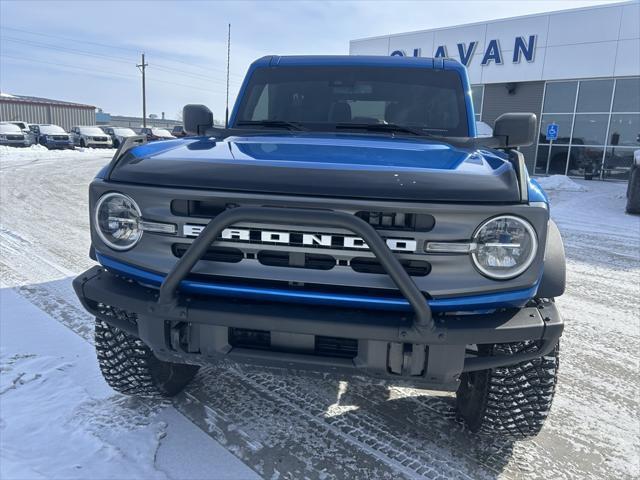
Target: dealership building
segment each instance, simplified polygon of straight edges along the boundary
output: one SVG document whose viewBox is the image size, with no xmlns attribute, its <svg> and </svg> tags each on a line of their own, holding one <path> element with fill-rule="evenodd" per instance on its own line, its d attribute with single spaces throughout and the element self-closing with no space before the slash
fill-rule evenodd
<svg viewBox="0 0 640 480">
<path fill-rule="evenodd" d="M 492 126 L 496 118 L 505 112 L 534 112 L 538 119 L 538 138 L 533 146 L 521 148 L 530 171 L 539 174 L 565 174 L 576 176 L 591 173 L 604 179 L 627 178 L 634 151 L 640 149 L 640 2 L 633 1 L 442 28 L 354 40 L 350 42 L 350 55 L 381 55 L 453 58 L 467 65 L 477 120 Z M 431 6 L 423 4 L 426 13 Z"/>
</svg>

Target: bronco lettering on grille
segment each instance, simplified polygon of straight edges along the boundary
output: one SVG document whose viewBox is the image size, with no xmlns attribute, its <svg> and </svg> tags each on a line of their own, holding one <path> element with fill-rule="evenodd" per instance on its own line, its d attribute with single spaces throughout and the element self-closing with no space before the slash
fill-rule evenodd
<svg viewBox="0 0 640 480">
<path fill-rule="evenodd" d="M 227 228 L 222 231 L 220 238 L 226 240 L 244 242 L 309 246 L 330 248 L 369 249 L 366 243 L 361 237 L 313 233 L 295 233 L 283 231 L 260 230 L 256 229 Z M 386 245 L 393 251 L 414 253 L 417 249 L 417 241 L 412 239 L 396 238 L 385 238 Z M 196 237 L 204 230 L 205 225 L 184 224 L 183 235 L 187 237 Z"/>
</svg>

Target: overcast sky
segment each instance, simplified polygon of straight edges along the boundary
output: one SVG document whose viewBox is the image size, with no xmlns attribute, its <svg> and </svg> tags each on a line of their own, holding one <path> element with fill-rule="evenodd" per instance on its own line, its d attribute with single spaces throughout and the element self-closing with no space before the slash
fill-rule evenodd
<svg viewBox="0 0 640 480">
<path fill-rule="evenodd" d="M 174 118 L 185 103 L 203 103 L 209 105 L 217 118 L 224 118 L 227 23 L 232 23 L 231 80 L 231 103 L 234 99 L 245 72 L 252 60 L 268 54 L 348 54 L 349 40 L 359 38 L 440 27 L 612 2 L 603 0 L 491 1 L 474 0 L 462 1 L 293 1 L 178 1 L 144 2 L 92 1 L 76 2 L 0 0 L 0 90 L 5 93 L 46 97 L 94 105 L 112 114 L 141 115 L 141 80 L 136 65 L 143 50 L 147 58 L 147 112 Z"/>
</svg>

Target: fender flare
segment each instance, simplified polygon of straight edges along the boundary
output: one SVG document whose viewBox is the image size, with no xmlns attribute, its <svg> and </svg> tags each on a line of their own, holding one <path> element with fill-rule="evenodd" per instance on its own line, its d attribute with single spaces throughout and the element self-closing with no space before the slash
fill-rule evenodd
<svg viewBox="0 0 640 480">
<path fill-rule="evenodd" d="M 552 219 L 548 221 L 547 235 L 544 259 L 544 268 L 542 278 L 539 285 L 536 296 L 540 298 L 552 298 L 561 296 L 564 293 L 566 284 L 566 263 L 564 245 L 560 232 L 556 224 Z"/>
</svg>

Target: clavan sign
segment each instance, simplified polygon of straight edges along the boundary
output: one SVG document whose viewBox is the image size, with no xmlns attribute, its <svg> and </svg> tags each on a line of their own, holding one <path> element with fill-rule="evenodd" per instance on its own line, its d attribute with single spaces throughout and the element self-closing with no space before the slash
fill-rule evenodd
<svg viewBox="0 0 640 480">
<path fill-rule="evenodd" d="M 536 35 L 529 35 L 527 36 L 519 36 L 514 39 L 513 48 L 508 49 L 511 58 L 504 57 L 500 43 L 498 39 L 492 39 L 487 42 L 486 47 L 483 52 L 475 52 L 479 41 L 472 41 L 468 43 L 457 43 L 453 48 L 458 55 L 461 61 L 465 66 L 469 66 L 472 61 L 476 56 L 481 59 L 481 66 L 487 66 L 493 63 L 500 66 L 506 62 L 519 63 L 523 60 L 532 63 L 535 59 Z M 442 58 L 451 57 L 449 48 L 452 46 L 446 45 L 438 45 L 432 55 L 435 58 Z M 396 50 L 391 53 L 391 56 L 407 56 L 406 50 Z M 411 54 L 415 57 L 423 56 L 421 48 L 414 48 Z"/>
</svg>

